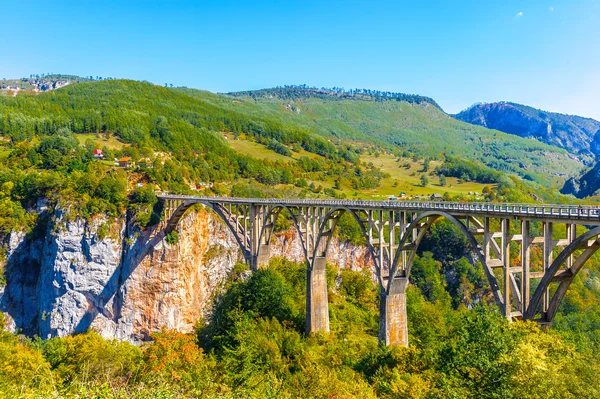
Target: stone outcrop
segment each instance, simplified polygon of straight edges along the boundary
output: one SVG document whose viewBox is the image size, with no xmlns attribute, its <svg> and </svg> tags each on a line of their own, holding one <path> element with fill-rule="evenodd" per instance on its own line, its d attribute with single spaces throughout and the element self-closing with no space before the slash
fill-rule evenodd
<svg viewBox="0 0 600 399">
<path fill-rule="evenodd" d="M 166 328 L 189 332 L 210 309 L 213 298 L 241 255 L 233 235 L 217 216 L 206 210 L 190 211 L 179 223 L 179 241 L 171 246 L 165 241 L 160 228 L 140 231 L 127 222 L 126 218 L 112 220 L 102 217 L 89 221 L 68 218 L 64 211 L 57 210 L 48 224 L 44 237 L 37 238 L 14 232 L 6 238 L 5 286 L 0 286 L 0 310 L 8 316 L 9 328 L 31 336 L 36 335 L 46 338 L 71 334 L 93 328 L 105 337 L 122 339 L 136 342 L 148 339 L 151 333 Z M 333 239 L 328 256 L 328 261 L 342 267 L 358 269 L 370 266 L 367 250 Z M 284 256 L 295 261 L 304 261 L 301 245 L 294 230 L 274 235 L 271 247 L 271 256 Z"/>
<path fill-rule="evenodd" d="M 507 102 L 476 104 L 453 116 L 457 119 L 466 122 L 526 138 L 533 138 L 548 144 L 565 149 L 571 153 L 579 156 L 583 162 L 588 162 L 600 154 L 600 142 L 596 136 L 600 128 L 600 122 L 593 119 L 544 111 L 523 105 Z"/>
</svg>

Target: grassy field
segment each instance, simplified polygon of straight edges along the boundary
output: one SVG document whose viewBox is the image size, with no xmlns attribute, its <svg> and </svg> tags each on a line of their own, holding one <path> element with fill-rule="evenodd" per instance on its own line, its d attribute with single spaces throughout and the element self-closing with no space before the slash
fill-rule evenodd
<svg viewBox="0 0 600 399">
<path fill-rule="evenodd" d="M 381 186 L 369 193 L 373 199 L 382 199 L 392 195 L 396 196 L 401 192 L 405 192 L 408 197 L 418 195 L 422 196 L 437 193 L 442 195 L 447 192 L 452 195 L 468 195 L 469 192 L 477 192 L 481 194 L 483 188 L 487 186 L 491 188 L 494 185 L 489 185 L 470 182 L 458 183 L 458 178 L 448 177 L 445 186 L 439 185 L 439 178 L 435 175 L 429 175 L 441 162 L 431 162 L 429 168 L 429 172 L 423 172 L 423 159 L 415 162 L 409 159 L 401 159 L 396 163 L 397 158 L 389 155 L 380 155 L 379 157 L 371 156 L 362 156 L 361 161 L 369 163 L 370 161 L 375 166 L 385 172 L 389 173 L 391 177 L 383 180 Z M 426 174 L 430 182 L 426 187 L 421 187 L 421 174 Z M 410 163 L 410 168 L 403 167 L 405 163 Z"/>
<path fill-rule="evenodd" d="M 451 195 L 462 195 L 469 196 L 468 192 L 481 194 L 484 187 L 490 187 L 494 186 L 470 182 L 459 183 L 457 178 L 448 177 L 445 186 L 439 185 L 439 179 L 435 174 L 429 175 L 441 162 L 430 162 L 429 172 L 423 172 L 423 160 L 414 162 L 410 159 L 401 159 L 397 163 L 397 158 L 390 155 L 380 155 L 379 157 L 364 155 L 360 157 L 360 162 L 371 163 L 382 171 L 389 173 L 391 177 L 383 180 L 380 187 L 370 190 L 355 190 L 348 186 L 343 186 L 341 191 L 345 192 L 348 198 L 355 198 L 379 200 L 386 199 L 391 196 L 398 196 L 400 192 L 405 192 L 408 198 L 416 196 L 429 196 L 435 193 L 443 194 L 447 192 Z M 292 157 L 286 156 L 276 153 L 261 144 L 245 140 L 234 140 L 232 135 L 228 135 L 228 143 L 232 148 L 241 153 L 260 159 L 288 162 L 303 156 L 318 157 L 318 155 L 303 151 L 299 153 L 293 153 Z M 320 180 L 316 178 L 312 179 L 308 175 L 307 182 L 325 188 L 333 188 L 335 179 Z M 431 182 L 425 187 L 421 187 L 421 174 L 426 174 Z M 403 167 L 406 163 L 410 163 L 410 168 Z"/>
<path fill-rule="evenodd" d="M 423 154 L 435 155 L 448 152 L 469 160 L 476 160 L 499 171 L 525 175 L 544 185 L 562 185 L 565 178 L 580 174 L 583 164 L 564 150 L 541 143 L 535 140 L 527 139 L 457 121 L 430 104 L 411 104 L 401 101 L 390 101 L 332 100 L 311 97 L 293 100 L 267 97 L 259 98 L 224 96 L 196 90 L 186 89 L 185 93 L 218 106 L 254 117 L 277 121 L 285 126 L 294 126 L 333 139 L 402 146 L 418 150 Z"/>
<path fill-rule="evenodd" d="M 292 152 L 292 157 L 279 154 L 269 149 L 262 144 L 246 140 L 236 140 L 232 134 L 228 134 L 228 142 L 230 146 L 238 152 L 260 159 L 267 159 L 273 161 L 279 161 L 288 162 L 304 156 L 315 159 L 318 158 L 322 158 L 320 155 L 312 153 L 302 149 L 298 152 Z"/>
<path fill-rule="evenodd" d="M 84 133 L 80 134 L 76 134 L 74 135 L 77 139 L 79 141 L 80 145 L 84 145 L 88 139 L 92 140 L 98 148 L 106 147 L 113 150 L 119 150 L 128 145 L 120 141 L 111 135 L 106 138 L 106 135 L 91 133 Z"/>
</svg>

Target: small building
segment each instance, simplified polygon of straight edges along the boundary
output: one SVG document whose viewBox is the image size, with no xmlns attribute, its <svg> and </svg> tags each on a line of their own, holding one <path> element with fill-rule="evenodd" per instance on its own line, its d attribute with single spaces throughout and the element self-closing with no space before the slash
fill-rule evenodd
<svg viewBox="0 0 600 399">
<path fill-rule="evenodd" d="M 93 152 L 93 154 L 94 158 L 99 159 L 103 159 L 104 157 L 103 151 L 100 149 L 95 149 Z"/>
<path fill-rule="evenodd" d="M 131 157 L 121 157 L 123 158 L 118 159 L 118 166 L 124 168 L 130 168 L 133 164 Z"/>
<path fill-rule="evenodd" d="M 444 198 L 443 197 L 442 195 L 438 193 L 435 193 L 430 196 L 430 200 L 435 201 L 440 201 Z"/>
<path fill-rule="evenodd" d="M 226 139 L 228 139 L 228 135 L 224 133 L 221 135 Z"/>
<path fill-rule="evenodd" d="M 390 196 L 389 198 L 388 196 L 388 200 L 392 201 L 396 201 L 398 199 L 394 196 Z"/>
<path fill-rule="evenodd" d="M 406 198 L 407 196 L 405 192 L 400 192 L 398 196 L 400 198 Z"/>
</svg>

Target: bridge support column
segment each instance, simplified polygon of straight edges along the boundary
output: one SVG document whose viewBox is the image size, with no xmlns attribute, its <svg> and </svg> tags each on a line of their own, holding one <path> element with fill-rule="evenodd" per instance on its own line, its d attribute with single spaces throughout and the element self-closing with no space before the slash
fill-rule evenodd
<svg viewBox="0 0 600 399">
<path fill-rule="evenodd" d="M 385 293 L 381 293 L 380 300 L 379 343 L 389 346 L 391 345 L 408 347 L 408 332 L 406 302 L 406 291 L 408 283 L 408 277 L 396 278 L 390 282 L 391 286 L 389 295 Z"/>
<path fill-rule="evenodd" d="M 326 257 L 316 257 L 313 265 L 312 270 L 308 270 L 307 277 L 306 312 L 306 330 L 307 334 L 319 332 L 329 332 L 328 293 L 327 289 L 326 268 Z"/>
<path fill-rule="evenodd" d="M 267 244 L 261 244 L 259 247 L 258 253 L 255 258 L 255 265 L 254 265 L 256 269 L 266 268 L 269 264 L 270 256 L 270 246 Z"/>
</svg>

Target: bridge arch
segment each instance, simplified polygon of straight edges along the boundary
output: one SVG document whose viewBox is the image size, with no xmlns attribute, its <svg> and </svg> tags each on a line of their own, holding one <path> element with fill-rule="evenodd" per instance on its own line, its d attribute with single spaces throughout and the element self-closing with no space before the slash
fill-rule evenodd
<svg viewBox="0 0 600 399">
<path fill-rule="evenodd" d="M 225 208 L 217 203 L 212 203 L 208 201 L 184 201 L 177 207 L 170 217 L 164 230 L 165 236 L 175 230 L 181 219 L 190 208 L 196 204 L 200 204 L 214 211 L 226 224 L 234 236 L 241 250 L 244 257 L 249 264 L 252 260 L 252 253 L 251 248 L 244 243 L 244 238 L 238 234 L 239 228 L 234 227 L 232 219 Z"/>
<path fill-rule="evenodd" d="M 404 277 L 408 278 L 420 243 L 435 221 L 441 218 L 447 219 L 455 225 L 467 239 L 470 248 L 482 265 L 498 306 L 503 309 L 504 305 L 497 280 L 491 269 L 487 264 L 485 256 L 481 247 L 474 236 L 462 222 L 455 217 L 443 211 L 428 211 L 420 214 L 411 222 L 401 234 L 400 242 L 398 248 L 404 248 L 416 228 L 418 233 L 408 256 L 404 271 Z M 379 260 L 377 250 L 370 240 L 364 222 L 355 211 L 347 207 L 335 207 L 328 212 L 319 227 L 319 234 L 314 248 L 318 248 L 321 240 L 326 239 L 322 253 L 326 255 L 331 239 L 332 233 L 324 237 L 327 227 L 327 223 L 331 220 L 335 221 L 329 230 L 333 231 L 337 226 L 337 222 L 343 213 L 347 212 L 352 215 L 360 227 L 370 254 L 374 261 L 378 282 L 383 293 L 389 295 L 392 289 L 391 284 L 385 284 L 382 274 L 382 265 L 378 264 Z M 401 256 L 403 251 L 397 249 L 394 259 L 390 259 L 388 282 L 398 276 Z M 313 262 L 319 254 L 316 250 L 313 255 Z M 424 220 L 425 224 L 420 226 Z"/>
<path fill-rule="evenodd" d="M 463 234 L 469 240 L 469 246 L 482 265 L 498 306 L 503 310 L 504 304 L 497 280 L 492 270 L 487 264 L 485 255 L 480 245 L 474 236 L 462 222 L 448 213 L 441 211 L 427 211 L 417 216 L 406 229 L 399 244 L 399 249 L 405 246 L 414 229 L 417 229 L 422 220 L 427 220 L 423 228 L 419 228 L 417 237 L 413 244 L 414 246 L 409 255 L 405 269 L 405 274 L 407 278 L 409 277 L 415 255 L 422 240 L 435 221 L 441 218 L 448 220 L 454 224 Z M 395 278 L 398 273 L 399 259 L 402 251 L 397 251 L 390 272 L 390 279 Z M 391 287 L 389 284 L 385 292 L 390 293 Z"/>
<path fill-rule="evenodd" d="M 306 264 L 310 268 L 310 259 L 306 240 L 302 231 L 300 223 L 297 217 L 289 206 L 281 204 L 276 204 L 268 209 L 267 213 L 263 217 L 259 234 L 258 241 L 259 244 L 265 243 L 264 244 L 268 245 L 274 231 L 274 224 L 280 214 L 284 211 L 288 213 L 293 224 L 299 236 Z M 261 249 L 259 245 L 257 251 L 257 256 L 260 256 Z M 274 218 L 271 221 L 270 218 Z"/>
<path fill-rule="evenodd" d="M 600 247 L 597 242 L 586 248 L 582 252 L 573 263 L 569 269 L 563 271 L 562 275 L 558 275 L 558 273 L 567 260 L 587 242 L 592 239 L 598 240 L 600 235 L 600 226 L 588 231 L 581 235 L 564 248 L 554 260 L 542 278 L 531 299 L 530 304 L 524 316 L 525 319 L 533 319 L 537 313 L 541 302 L 550 285 L 555 278 L 560 278 L 558 287 L 549 301 L 547 311 L 542 316 L 542 321 L 547 322 L 552 322 L 557 312 L 558 308 L 568 289 L 577 274 L 583 267 L 586 262 Z"/>
<path fill-rule="evenodd" d="M 363 221 L 357 213 L 353 209 L 343 206 L 339 206 L 329 210 L 319 225 L 319 231 L 314 245 L 315 250 L 312 256 L 311 264 L 313 264 L 318 255 L 326 256 L 333 234 L 342 215 L 347 212 L 353 217 L 359 226 L 365 239 L 366 245 L 373 260 L 377 263 L 377 258 L 375 248 L 370 241 L 367 230 L 364 225 Z M 380 273 L 379 265 L 376 264 L 376 273 L 380 284 L 382 284 L 382 280 Z M 323 238 L 327 239 L 323 245 L 323 250 L 319 253 L 318 249 Z M 327 229 L 327 225 L 329 222 L 333 222 L 329 229 Z M 329 232 L 332 234 L 327 234 Z"/>
</svg>

